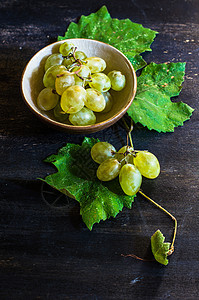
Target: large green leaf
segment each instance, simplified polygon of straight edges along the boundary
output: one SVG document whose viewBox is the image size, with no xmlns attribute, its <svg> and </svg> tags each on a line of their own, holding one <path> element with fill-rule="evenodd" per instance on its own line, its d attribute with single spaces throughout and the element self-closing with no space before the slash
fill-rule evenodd
<svg viewBox="0 0 199 300">
<path fill-rule="evenodd" d="M 155 260 L 164 265 L 166 265 L 168 264 L 168 260 L 167 258 L 170 247 L 170 243 L 167 242 L 167 243 L 164 242 L 165 238 L 161 232 L 162 231 L 158 230 L 152 235 L 151 240 L 151 246 L 152 252 L 154 256 Z"/>
<path fill-rule="evenodd" d="M 145 28 L 140 24 L 134 23 L 129 19 L 119 20 L 115 18 L 111 18 L 106 6 L 102 6 L 96 13 L 92 13 L 87 16 L 82 16 L 77 24 L 73 22 L 71 22 L 66 32 L 64 37 L 59 36 L 57 40 L 61 40 L 71 38 L 86 38 L 93 39 L 107 43 L 117 48 L 127 56 L 134 66 L 135 70 L 142 68 L 146 63 L 139 54 L 147 51 L 151 51 L 150 46 L 156 36 L 157 32 L 150 29 Z"/>
<path fill-rule="evenodd" d="M 191 107 L 182 102 L 173 103 L 169 98 L 179 95 L 185 72 L 185 63 L 180 63 L 158 64 L 152 63 L 143 69 L 141 74 L 138 78 L 136 96 L 131 106 L 128 111 L 128 115 L 132 118 L 135 123 L 139 122 L 143 125 L 148 127 L 148 129 L 153 129 L 159 132 L 174 132 L 174 127 L 183 125 L 183 122 L 189 119 L 193 111 Z"/>
<path fill-rule="evenodd" d="M 80 213 L 87 227 L 91 230 L 94 224 L 107 219 L 110 217 L 115 217 L 124 207 L 131 208 L 134 197 L 126 196 L 121 189 L 117 178 L 114 180 L 107 183 L 104 183 L 98 180 L 96 176 L 96 171 L 99 165 L 92 160 L 90 153 L 92 147 L 98 140 L 91 138 L 85 138 L 81 146 L 76 144 L 68 144 L 59 150 L 58 154 L 52 155 L 44 161 L 52 163 L 57 167 L 57 173 L 47 176 L 44 181 L 53 187 L 66 194 L 70 193 L 80 204 Z"/>
</svg>

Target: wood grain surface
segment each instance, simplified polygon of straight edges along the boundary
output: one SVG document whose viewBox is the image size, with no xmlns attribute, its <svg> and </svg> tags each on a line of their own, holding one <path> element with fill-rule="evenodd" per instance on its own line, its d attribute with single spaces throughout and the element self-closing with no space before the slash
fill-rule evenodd
<svg viewBox="0 0 199 300">
<path fill-rule="evenodd" d="M 194 300 L 199 299 L 199 282 L 198 239 L 199 223 L 198 219 L 199 145 L 198 101 L 199 97 L 199 0 L 166 1 L 162 0 L 93 1 L 85 0 L 74 1 L 54 0 L 41 1 L 7 0 L 0 2 L 0 97 L 1 104 L 0 115 L 0 132 L 1 164 L 0 181 L 1 185 L 0 212 L 0 299 L 71 299 L 102 300 L 106 299 L 137 300 L 189 299 Z M 169 259 L 169 265 L 165 267 L 155 262 L 144 262 L 120 255 L 132 253 L 150 260 L 152 256 L 150 248 L 150 237 L 159 227 L 168 241 L 172 239 L 173 221 L 141 197 L 137 197 L 131 210 L 125 209 L 116 217 L 96 225 L 90 233 L 79 216 L 79 205 L 73 199 L 61 199 L 65 205 L 64 209 L 51 208 L 44 202 L 57 195 L 44 193 L 51 190 L 37 179 L 55 171 L 53 167 L 43 162 L 44 158 L 53 153 L 68 142 L 81 143 L 84 135 L 71 135 L 48 127 L 33 115 L 23 101 L 20 91 L 20 82 L 23 69 L 31 57 L 44 46 L 56 40 L 58 35 L 63 35 L 70 21 L 77 21 L 82 14 L 87 15 L 98 10 L 104 3 L 113 17 L 121 19 L 128 18 L 160 33 L 152 45 L 152 52 L 145 53 L 143 57 L 148 62 L 187 61 L 185 81 L 180 96 L 172 100 L 185 102 L 195 109 L 192 118 L 181 127 L 176 128 L 174 133 L 160 133 L 150 131 L 138 124 L 134 130 L 133 139 L 137 149 L 147 149 L 158 157 L 161 165 L 161 175 L 155 180 L 144 180 L 142 188 L 147 194 L 175 215 L 178 220 L 178 230 L 174 253 Z M 109 128 L 89 136 L 113 143 L 117 149 L 125 144 L 126 134 L 120 121 Z"/>
</svg>

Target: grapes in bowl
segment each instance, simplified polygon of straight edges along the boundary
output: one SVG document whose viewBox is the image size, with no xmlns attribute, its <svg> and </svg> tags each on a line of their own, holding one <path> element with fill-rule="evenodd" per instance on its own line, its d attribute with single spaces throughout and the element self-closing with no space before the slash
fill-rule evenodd
<svg viewBox="0 0 199 300">
<path fill-rule="evenodd" d="M 105 43 L 93 40 L 76 38 L 78 39 L 69 39 L 53 43 L 42 49 L 34 55 L 25 68 L 23 73 L 21 85 L 22 94 L 26 103 L 33 112 L 41 119 L 58 129 L 62 129 L 74 133 L 89 133 L 98 131 L 108 127 L 115 123 L 123 116 L 130 106 L 135 96 L 137 86 L 136 75 L 131 63 L 119 50 Z"/>
</svg>

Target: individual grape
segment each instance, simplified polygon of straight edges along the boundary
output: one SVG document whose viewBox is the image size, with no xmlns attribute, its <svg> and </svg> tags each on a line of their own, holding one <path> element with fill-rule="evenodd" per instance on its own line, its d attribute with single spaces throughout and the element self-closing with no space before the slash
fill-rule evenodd
<svg viewBox="0 0 199 300">
<path fill-rule="evenodd" d="M 60 104 L 63 111 L 67 113 L 75 113 L 79 111 L 84 107 L 84 103 L 86 99 L 86 91 L 84 88 L 77 85 L 73 85 L 75 86 L 68 87 L 64 92 L 61 97 L 61 101 Z"/>
<path fill-rule="evenodd" d="M 68 119 L 68 114 L 64 112 L 61 108 L 59 101 L 58 103 L 55 107 L 53 111 L 55 119 L 60 122 L 65 123 Z"/>
<path fill-rule="evenodd" d="M 108 76 L 103 73 L 96 73 L 92 75 L 91 80 L 93 81 L 89 82 L 90 87 L 95 89 L 101 92 L 107 92 L 111 87 L 111 82 Z"/>
<path fill-rule="evenodd" d="M 119 163 L 117 159 L 111 158 L 109 158 L 100 164 L 97 170 L 97 176 L 99 180 L 104 181 L 108 181 L 112 180 L 118 176 L 121 168 L 121 164 Z"/>
<path fill-rule="evenodd" d="M 142 182 L 142 176 L 140 172 L 134 165 L 130 164 L 125 164 L 124 167 L 123 165 L 119 174 L 119 180 L 121 187 L 125 194 L 132 196 L 136 194 L 139 190 Z"/>
<path fill-rule="evenodd" d="M 98 73 L 104 71 L 106 67 L 106 63 L 102 58 L 96 57 L 89 57 L 85 59 L 85 61 L 88 67 L 90 68 L 92 74 L 93 73 Z"/>
<path fill-rule="evenodd" d="M 91 76 L 91 72 L 89 68 L 87 66 L 83 65 L 82 64 L 80 71 L 78 71 L 79 67 L 77 67 L 73 69 L 72 68 L 72 72 L 77 72 L 77 74 L 81 77 L 85 79 L 88 79 L 89 80 Z"/>
<path fill-rule="evenodd" d="M 109 112 L 111 109 L 113 105 L 113 98 L 109 92 L 105 92 L 101 94 L 103 95 L 105 99 L 106 105 L 103 111 L 101 112 L 105 113 Z"/>
<path fill-rule="evenodd" d="M 83 61 L 87 58 L 86 54 L 82 51 L 76 51 L 75 54 L 75 58 Z"/>
<path fill-rule="evenodd" d="M 54 89 L 55 87 L 55 82 L 57 75 L 58 75 L 64 72 L 65 71 L 67 71 L 66 67 L 62 65 L 54 65 L 47 69 L 47 70 L 44 75 L 43 79 L 43 83 L 45 87 L 49 87 Z"/>
<path fill-rule="evenodd" d="M 160 171 L 160 165 L 158 160 L 155 155 L 147 151 L 139 151 L 134 158 L 133 163 L 134 161 L 134 164 L 139 170 L 142 175 L 147 178 L 152 179 L 156 178 L 159 175 Z"/>
<path fill-rule="evenodd" d="M 131 153 L 134 149 L 132 147 L 128 146 L 126 146 L 122 147 L 115 155 L 115 158 L 119 160 L 120 161 L 125 158 L 125 160 L 123 160 L 123 164 L 127 163 L 132 164 L 133 164 L 133 154 Z M 126 156 L 123 154 L 126 153 Z M 128 153 L 125 152 L 130 152 Z"/>
<path fill-rule="evenodd" d="M 65 67 L 69 69 L 72 64 L 75 63 L 75 59 L 72 57 L 68 57 L 70 58 L 64 58 L 62 63 Z"/>
<path fill-rule="evenodd" d="M 104 111 L 103 110 L 106 105 L 105 99 L 102 94 L 98 91 L 94 89 L 90 88 L 88 88 L 87 90 L 86 88 L 87 97 L 86 95 L 85 106 L 88 108 L 96 112 Z"/>
<path fill-rule="evenodd" d="M 77 66 L 78 67 L 74 67 L 71 71 L 72 72 L 77 72 L 77 76 L 76 73 L 74 76 L 75 80 L 75 84 L 78 85 L 82 86 L 83 88 L 86 84 L 87 80 L 89 80 L 91 75 L 91 71 L 90 70 L 87 66 L 83 65 L 82 64 L 81 68 Z"/>
<path fill-rule="evenodd" d="M 48 111 L 54 108 L 57 104 L 59 100 L 59 95 L 56 94 L 52 88 L 44 88 L 39 94 L 37 98 L 37 104 L 40 109 L 46 111 Z"/>
<path fill-rule="evenodd" d="M 106 160 L 110 158 L 113 158 L 116 151 L 116 149 L 110 143 L 106 142 L 98 142 L 92 147 L 91 152 L 91 156 L 93 160 L 99 164 L 100 164 Z"/>
<path fill-rule="evenodd" d="M 119 71 L 114 70 L 110 72 L 109 72 L 107 76 L 108 76 L 111 82 L 111 88 L 116 91 L 121 91 L 125 86 L 126 82 L 125 75 L 124 75 Z"/>
<path fill-rule="evenodd" d="M 45 63 L 45 71 L 49 68 L 54 65 L 61 65 L 63 61 L 63 57 L 62 55 L 58 53 L 53 53 L 55 54 L 50 55 L 47 59 Z"/>
<path fill-rule="evenodd" d="M 75 84 L 75 80 L 74 75 L 67 71 L 65 71 L 65 72 L 57 76 L 56 80 L 55 81 L 55 86 L 56 92 L 60 95 L 62 95 L 65 90 L 70 86 L 76 85 Z"/>
<path fill-rule="evenodd" d="M 62 43 L 59 48 L 59 52 L 64 56 L 67 56 L 71 51 L 72 53 L 71 49 L 74 47 L 75 47 L 73 43 L 69 41 Z"/>
<path fill-rule="evenodd" d="M 91 125 L 96 123 L 96 117 L 92 110 L 88 109 L 90 108 L 83 107 L 81 110 L 76 113 L 72 114 L 69 115 L 69 120 L 73 125 L 78 126 L 84 126 Z"/>
</svg>

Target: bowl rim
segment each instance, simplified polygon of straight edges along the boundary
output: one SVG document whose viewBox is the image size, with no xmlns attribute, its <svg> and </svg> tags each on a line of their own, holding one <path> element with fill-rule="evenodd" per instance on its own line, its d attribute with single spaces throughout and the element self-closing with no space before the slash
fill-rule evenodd
<svg viewBox="0 0 199 300">
<path fill-rule="evenodd" d="M 86 133 L 87 131 L 94 132 L 92 129 L 97 129 L 94 131 L 99 131 L 102 126 L 102 129 L 106 128 L 112 125 L 118 121 L 127 111 L 128 109 L 131 105 L 135 97 L 135 96 L 137 89 L 137 78 L 136 73 L 132 64 L 128 58 L 119 50 L 113 46 L 107 43 L 92 39 L 84 38 L 69 38 L 71 39 L 66 39 L 49 44 L 42 48 L 33 55 L 26 65 L 22 73 L 20 87 L 22 96 L 25 103 L 31 110 L 34 114 L 42 120 L 56 127 L 60 127 L 63 129 L 72 131 L 80 133 Z M 29 65 L 34 58 L 36 56 L 45 49 L 49 47 L 49 46 L 53 47 L 53 45 L 60 44 L 66 42 L 66 40 L 85 40 L 99 43 L 104 44 L 109 47 L 112 48 L 122 56 L 127 63 L 127 64 L 130 68 L 134 83 L 132 94 L 129 100 L 125 106 L 124 105 L 123 109 L 118 112 L 113 116 L 105 120 L 95 124 L 83 126 L 79 126 L 62 123 L 47 117 L 43 115 L 40 111 L 36 111 L 26 98 L 25 96 L 24 87 L 24 83 L 25 73 Z"/>
</svg>

